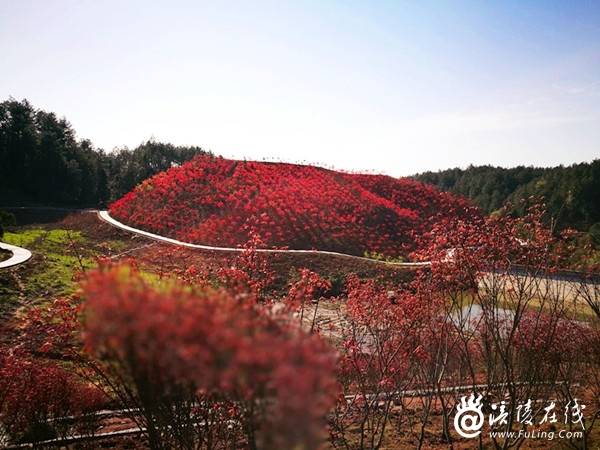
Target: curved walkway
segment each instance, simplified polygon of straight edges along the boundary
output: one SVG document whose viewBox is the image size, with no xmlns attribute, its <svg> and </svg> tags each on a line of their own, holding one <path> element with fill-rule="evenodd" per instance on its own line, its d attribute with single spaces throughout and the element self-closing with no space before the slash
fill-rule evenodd
<svg viewBox="0 0 600 450">
<path fill-rule="evenodd" d="M 13 256 L 6 260 L 0 262 L 0 269 L 7 268 L 21 264 L 25 262 L 31 258 L 32 254 L 29 250 L 6 243 L 0 242 L 0 249 L 6 250 L 12 252 Z"/>
<path fill-rule="evenodd" d="M 213 251 L 226 252 L 244 252 L 243 248 L 218 247 L 189 243 L 151 233 L 123 224 L 109 215 L 108 211 L 98 211 L 98 215 L 100 219 L 114 226 L 129 232 L 144 236 L 148 238 L 172 244 L 189 248 Z M 416 268 L 429 266 L 430 262 L 390 262 L 330 251 L 312 250 L 302 250 L 262 249 L 256 249 L 257 252 L 279 254 L 291 253 L 306 254 L 320 254 L 365 261 L 382 264 L 408 268 Z"/>
</svg>

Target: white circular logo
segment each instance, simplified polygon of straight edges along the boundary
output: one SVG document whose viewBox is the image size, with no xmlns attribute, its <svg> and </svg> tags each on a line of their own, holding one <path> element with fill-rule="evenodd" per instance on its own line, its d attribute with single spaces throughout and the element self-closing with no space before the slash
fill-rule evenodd
<svg viewBox="0 0 600 450">
<path fill-rule="evenodd" d="M 462 397 L 460 404 L 457 405 L 457 412 L 454 419 L 454 427 L 458 434 L 465 438 L 473 438 L 478 436 L 481 432 L 484 422 L 484 415 L 482 409 L 483 407 L 481 394 L 476 399 L 473 393 L 467 402 L 466 396 Z"/>
</svg>

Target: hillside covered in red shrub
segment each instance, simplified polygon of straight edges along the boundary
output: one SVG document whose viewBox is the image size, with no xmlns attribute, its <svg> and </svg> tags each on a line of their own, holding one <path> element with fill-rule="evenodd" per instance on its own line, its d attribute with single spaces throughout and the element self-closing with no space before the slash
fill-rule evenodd
<svg viewBox="0 0 600 450">
<path fill-rule="evenodd" d="M 387 176 L 345 173 L 307 165 L 232 160 L 208 155 L 201 155 L 186 163 L 170 169 L 147 180 L 110 206 L 110 214 L 126 224 L 158 234 L 189 242 L 216 246 L 239 247 L 256 235 L 268 247 L 327 250 L 359 255 L 376 253 L 388 256 L 401 256 L 413 249 L 412 234 L 429 230 L 433 224 L 444 218 L 472 214 L 472 209 L 465 200 L 410 179 L 398 179 Z"/>
</svg>

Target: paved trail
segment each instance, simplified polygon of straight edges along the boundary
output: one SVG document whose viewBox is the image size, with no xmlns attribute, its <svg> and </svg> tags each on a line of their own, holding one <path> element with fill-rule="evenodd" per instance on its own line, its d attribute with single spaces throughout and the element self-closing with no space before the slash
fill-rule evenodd
<svg viewBox="0 0 600 450">
<path fill-rule="evenodd" d="M 109 215 L 108 211 L 99 211 L 98 215 L 100 219 L 114 226 L 124 230 L 130 232 L 160 241 L 184 247 L 205 250 L 224 252 L 244 252 L 243 248 L 219 247 L 189 243 L 151 233 L 123 224 Z M 389 265 L 408 268 L 416 268 L 429 266 L 430 262 L 390 262 L 330 251 L 312 250 L 303 250 L 291 249 L 287 250 L 277 249 L 256 249 L 257 252 L 279 254 L 291 253 L 304 254 L 314 254 L 327 255 L 351 259 L 367 261 L 374 263 Z"/>
<path fill-rule="evenodd" d="M 235 252 L 240 253 L 245 249 L 228 247 L 220 247 L 189 243 L 151 233 L 146 231 L 123 224 L 109 215 L 108 211 L 84 210 L 74 210 L 71 211 L 90 212 L 96 212 L 99 218 L 105 222 L 120 229 L 155 240 L 188 248 L 230 253 Z M 429 266 L 430 262 L 392 262 L 379 260 L 353 255 L 330 251 L 315 250 L 281 249 L 256 249 L 257 252 L 265 253 L 280 254 L 290 253 L 305 254 L 326 255 L 340 257 L 357 260 L 367 261 L 372 263 L 388 265 L 412 269 Z M 32 254 L 29 250 L 6 243 L 0 242 L 0 248 L 12 252 L 14 256 L 4 261 L 0 262 L 0 269 L 12 267 L 23 263 L 30 259 Z"/>
<path fill-rule="evenodd" d="M 31 258 L 32 254 L 29 250 L 6 243 L 0 242 L 0 248 L 8 251 L 12 252 L 13 256 L 6 260 L 0 262 L 0 269 L 12 267 L 21 264 L 25 262 Z"/>
</svg>

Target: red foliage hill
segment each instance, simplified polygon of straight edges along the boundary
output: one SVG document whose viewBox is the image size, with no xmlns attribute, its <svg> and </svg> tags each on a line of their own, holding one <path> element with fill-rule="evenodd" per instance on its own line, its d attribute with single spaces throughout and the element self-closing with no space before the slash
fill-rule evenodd
<svg viewBox="0 0 600 450">
<path fill-rule="evenodd" d="M 395 257 L 413 249 L 411 233 L 424 232 L 440 219 L 473 213 L 466 201 L 410 179 L 398 179 L 387 176 L 343 173 L 313 166 L 233 160 L 201 155 L 190 161 L 150 178 L 110 206 L 110 213 L 120 221 L 145 230 L 189 242 L 218 246 L 238 247 L 257 234 L 268 247 L 327 250 L 360 255 L 370 251 Z"/>
</svg>

